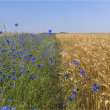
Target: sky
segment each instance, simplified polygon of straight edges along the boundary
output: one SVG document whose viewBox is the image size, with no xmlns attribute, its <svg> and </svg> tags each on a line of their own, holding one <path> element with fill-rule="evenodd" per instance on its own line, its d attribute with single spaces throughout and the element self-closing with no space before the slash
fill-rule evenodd
<svg viewBox="0 0 110 110">
<path fill-rule="evenodd" d="M 51 29 L 53 33 L 67 32 L 68 33 L 110 33 L 110 1 L 96 0 L 92 1 L 93 0 L 80 0 L 82 1 L 76 0 L 78 1 L 72 0 L 60 0 L 50 0 L 52 1 L 43 0 L 37 1 L 39 0 L 29 0 L 13 0 L 15 1 L 7 0 L 0 0 L 0 31 L 5 32 L 3 24 L 5 25 L 6 31 L 7 32 L 12 33 L 16 31 L 16 28 L 15 23 L 18 23 L 17 30 L 18 33 L 23 33 L 21 32 L 28 33 L 41 33 L 45 32 L 48 33 L 48 30 Z M 2 30 L 1 28 L 2 26 Z"/>
</svg>

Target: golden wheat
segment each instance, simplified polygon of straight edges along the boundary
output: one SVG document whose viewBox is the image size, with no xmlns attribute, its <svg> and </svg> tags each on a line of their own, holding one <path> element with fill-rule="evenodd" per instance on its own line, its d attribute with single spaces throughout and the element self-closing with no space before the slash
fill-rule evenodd
<svg viewBox="0 0 110 110">
<path fill-rule="evenodd" d="M 81 74 L 78 72 L 78 69 L 84 71 L 86 75 L 90 76 L 92 78 L 91 82 L 88 82 L 84 87 L 82 85 L 82 88 L 83 92 L 77 95 L 78 98 L 84 94 L 82 93 L 88 88 L 93 87 L 94 84 L 96 84 L 102 89 L 100 90 L 99 90 L 97 94 L 95 93 L 88 98 L 86 100 L 86 109 L 97 109 L 95 110 L 102 109 L 109 109 L 110 107 L 110 67 L 110 34 L 57 34 L 56 36 L 57 40 L 61 42 L 62 44 L 60 48 L 62 51 L 61 56 L 62 54 L 62 65 L 65 61 L 66 62 L 71 66 L 65 69 L 67 73 L 71 72 L 70 79 L 71 80 L 67 79 L 64 85 L 63 86 L 68 84 L 69 85 L 73 80 L 76 82 L 78 82 L 80 78 L 85 77 L 81 75 L 80 75 L 76 77 L 76 74 Z M 73 61 L 78 61 L 79 63 L 78 68 L 77 66 L 77 71 L 76 73 L 76 68 L 73 63 Z M 80 84 L 76 84 L 71 90 L 75 89 L 74 90 L 82 84 L 84 84 L 82 83 Z M 69 103 L 67 103 L 66 108 L 67 109 L 69 109 Z M 85 105 L 81 104 L 79 107 L 79 109 Z M 95 103 L 96 104 L 91 104 L 94 102 L 92 102 L 94 99 Z M 63 75 L 63 71 L 59 74 Z M 75 105 L 73 102 L 73 109 Z M 85 94 L 90 94 L 90 92 L 89 92 Z M 66 99 L 67 96 L 66 95 L 64 99 Z M 62 47 L 65 46 L 66 48 Z M 90 85 L 88 84 L 90 83 Z M 70 69 L 71 68 L 73 69 Z"/>
</svg>

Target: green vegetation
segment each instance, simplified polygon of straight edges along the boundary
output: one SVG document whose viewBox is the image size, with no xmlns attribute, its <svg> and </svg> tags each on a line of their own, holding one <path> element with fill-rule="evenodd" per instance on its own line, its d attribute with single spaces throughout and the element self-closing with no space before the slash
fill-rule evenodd
<svg viewBox="0 0 110 110">
<path fill-rule="evenodd" d="M 57 86 L 60 81 L 58 76 L 60 61 L 60 57 L 59 52 L 57 48 L 57 44 L 58 45 L 56 41 L 55 34 L 51 35 L 46 34 L 34 35 L 23 34 L 19 36 L 15 35 L 11 36 L 11 34 L 8 36 L 3 37 L 5 36 L 0 37 L 0 48 L 2 49 L 0 53 L 0 77 L 1 75 L 0 88 L 1 92 L 0 93 L 0 107 L 6 106 L 7 107 L 15 107 L 15 110 L 21 109 L 23 110 L 32 109 L 32 105 L 36 109 L 62 109 L 63 103 L 62 105 L 63 99 L 63 97 L 61 93 L 62 88 Z"/>
</svg>

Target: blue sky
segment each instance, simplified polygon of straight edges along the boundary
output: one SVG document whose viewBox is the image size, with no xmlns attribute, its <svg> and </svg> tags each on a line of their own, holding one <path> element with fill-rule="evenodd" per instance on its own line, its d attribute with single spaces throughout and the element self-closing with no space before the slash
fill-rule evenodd
<svg viewBox="0 0 110 110">
<path fill-rule="evenodd" d="M 51 29 L 53 33 L 67 32 L 70 33 L 110 33 L 110 1 L 85 1 L 39 1 L 10 1 L 6 0 L 8 1 L 0 1 L 0 32 L 2 26 L 2 32 L 4 32 L 5 31 L 3 25 L 4 22 L 6 29 L 7 32 L 11 32 L 11 33 L 16 31 L 15 23 L 18 23 L 17 32 L 21 33 L 23 29 L 23 32 L 37 33 L 48 32 L 49 29 Z"/>
</svg>

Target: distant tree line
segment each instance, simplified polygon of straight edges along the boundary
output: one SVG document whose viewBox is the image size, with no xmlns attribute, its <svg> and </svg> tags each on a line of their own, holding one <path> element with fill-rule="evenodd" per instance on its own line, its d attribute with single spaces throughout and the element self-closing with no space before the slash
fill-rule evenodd
<svg viewBox="0 0 110 110">
<path fill-rule="evenodd" d="M 62 33 L 68 33 L 66 32 L 59 32 Z"/>
</svg>

